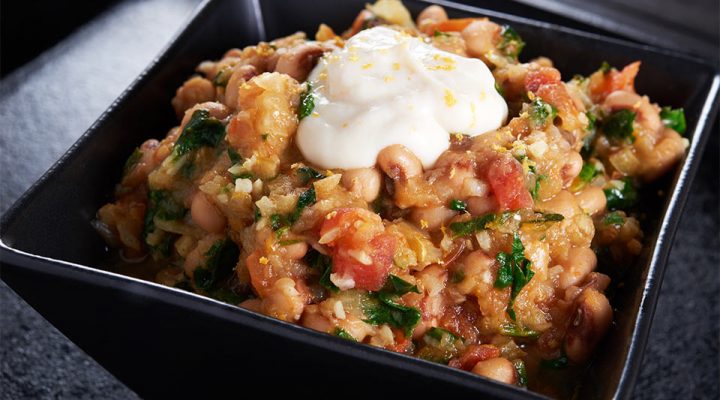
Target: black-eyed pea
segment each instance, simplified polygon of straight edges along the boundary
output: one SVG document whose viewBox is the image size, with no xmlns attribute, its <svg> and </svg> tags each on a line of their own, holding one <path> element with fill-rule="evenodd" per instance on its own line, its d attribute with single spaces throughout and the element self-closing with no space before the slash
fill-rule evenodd
<svg viewBox="0 0 720 400">
<path fill-rule="evenodd" d="M 586 213 L 592 216 L 599 214 L 605 210 L 607 200 L 602 188 L 595 186 L 587 186 L 575 195 L 576 200 L 580 208 Z"/>
<path fill-rule="evenodd" d="M 605 295 L 593 289 L 589 288 L 583 291 L 576 301 L 577 305 L 566 333 L 564 348 L 569 359 L 574 362 L 579 363 L 585 362 L 589 357 L 612 323 L 612 317 L 613 313 L 609 302 Z"/>
<path fill-rule="evenodd" d="M 390 145 L 379 152 L 377 159 L 377 163 L 384 172 L 394 180 L 406 180 L 413 177 L 419 176 L 423 171 L 422 163 L 411 151 L 404 146 L 400 145 Z"/>
<path fill-rule="evenodd" d="M 573 247 L 568 252 L 567 260 L 563 264 L 563 270 L 559 276 L 559 284 L 561 289 L 564 289 L 574 285 L 579 285 L 595 268 L 597 264 L 597 257 L 592 249 L 584 247 Z"/>
<path fill-rule="evenodd" d="M 508 384 L 515 384 L 517 381 L 517 376 L 513 363 L 502 357 L 498 357 L 478 362 L 472 369 L 473 373 L 501 382 Z"/>
<path fill-rule="evenodd" d="M 361 168 L 345 170 L 342 174 L 341 183 L 347 190 L 355 194 L 367 202 L 373 202 L 379 195 L 382 183 L 382 175 L 376 168 L 372 167 L 373 168 Z"/>
</svg>

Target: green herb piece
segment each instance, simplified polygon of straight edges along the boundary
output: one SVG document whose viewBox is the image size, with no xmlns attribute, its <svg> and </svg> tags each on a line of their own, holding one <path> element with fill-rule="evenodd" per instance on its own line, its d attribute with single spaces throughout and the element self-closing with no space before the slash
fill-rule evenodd
<svg viewBox="0 0 720 400">
<path fill-rule="evenodd" d="M 174 242 L 178 235 L 173 234 L 166 232 L 160 232 L 161 238 L 159 243 L 153 246 L 147 245 L 150 252 L 154 259 L 158 259 L 167 258 L 171 256 L 172 250 L 172 246 Z"/>
<path fill-rule="evenodd" d="M 539 175 L 536 175 L 535 182 L 534 186 L 533 186 L 532 190 L 530 190 L 531 197 L 535 200 L 538 198 L 541 182 L 548 178 L 547 177 L 547 176 L 543 174 Z"/>
<path fill-rule="evenodd" d="M 375 325 L 387 324 L 397 328 L 403 329 L 406 337 L 410 337 L 414 329 L 422 318 L 419 310 L 415 308 L 401 305 L 394 300 L 392 295 L 381 292 L 375 295 L 377 303 L 374 307 L 370 307 L 365 310 L 366 317 L 365 322 Z"/>
<path fill-rule="evenodd" d="M 173 220 L 182 219 L 186 214 L 188 210 L 173 198 L 171 193 L 167 191 L 157 190 L 155 191 L 150 191 L 148 195 L 148 206 L 145 217 L 144 224 L 144 237 L 155 230 L 154 219 L 156 217 L 162 220 Z"/>
<path fill-rule="evenodd" d="M 270 226 L 273 231 L 277 231 L 286 224 L 286 218 L 283 216 L 279 214 L 272 214 L 269 219 L 270 223 Z"/>
<path fill-rule="evenodd" d="M 290 240 L 286 240 L 280 241 L 277 243 L 281 246 L 287 246 L 303 242 L 302 240 L 296 239 L 292 239 Z"/>
<path fill-rule="evenodd" d="M 528 379 L 527 372 L 525 364 L 522 360 L 518 359 L 513 364 L 517 374 L 518 378 L 517 385 L 521 387 L 527 387 Z"/>
<path fill-rule="evenodd" d="M 206 260 L 205 264 L 196 268 L 193 276 L 196 287 L 205 291 L 210 291 L 221 280 L 227 277 L 234 270 L 239 258 L 239 248 L 231 239 L 223 239 L 215 242 L 205 254 Z"/>
<path fill-rule="evenodd" d="M 254 175 L 252 173 L 248 172 L 243 172 L 235 176 L 233 173 L 233 179 L 248 179 L 252 180 L 254 179 Z"/>
<path fill-rule="evenodd" d="M 446 334 L 453 342 L 460 339 L 457 335 L 445 329 L 436 327 L 432 327 L 432 328 L 428 330 L 425 334 L 425 336 L 431 338 L 440 342 Z"/>
<path fill-rule="evenodd" d="M 616 212 L 611 212 L 604 217 L 603 222 L 606 225 L 623 225 L 625 221 L 625 219 L 620 213 Z"/>
<path fill-rule="evenodd" d="M 139 148 L 135 148 L 131 155 L 129 156 L 124 165 L 123 170 L 123 176 L 127 175 L 128 173 L 132 171 L 142 157 L 143 155 Z"/>
<path fill-rule="evenodd" d="M 302 185 L 305 185 L 312 180 L 317 179 L 322 179 L 326 177 L 325 175 L 310 167 L 304 166 L 297 169 L 297 173 L 301 180 Z"/>
<path fill-rule="evenodd" d="M 227 149 L 227 153 L 231 162 L 234 164 L 238 164 L 242 162 L 243 158 L 242 157 L 234 148 L 230 147 Z"/>
<path fill-rule="evenodd" d="M 604 189 L 604 191 L 607 201 L 607 208 L 612 211 L 620 209 L 626 210 L 633 207 L 637 202 L 638 198 L 638 194 L 631 177 L 626 177 L 622 179 L 623 184 L 621 189 L 614 186 Z"/>
<path fill-rule="evenodd" d="M 225 136 L 225 126 L 218 119 L 211 117 L 208 111 L 200 109 L 195 111 L 192 115 L 190 120 L 184 128 L 173 149 L 174 157 L 176 159 L 189 152 L 205 146 L 215 147 L 222 141 Z"/>
<path fill-rule="evenodd" d="M 333 334 L 343 339 L 349 340 L 354 342 L 358 342 L 357 341 L 353 336 L 343 329 L 339 327 L 338 327 L 334 330 Z"/>
<path fill-rule="evenodd" d="M 180 175 L 184 178 L 190 180 L 188 179 L 192 179 L 196 169 L 196 167 L 195 163 L 188 161 L 182 165 L 182 166 L 179 171 Z"/>
<path fill-rule="evenodd" d="M 495 214 L 485 214 L 487 215 L 480 216 L 464 222 L 456 222 L 450 224 L 450 229 L 452 230 L 456 237 L 469 235 L 482 230 L 486 229 L 486 225 L 494 221 L 496 217 Z"/>
<path fill-rule="evenodd" d="M 496 279 L 494 283 L 494 287 L 499 289 L 503 289 L 511 285 L 513 280 L 513 276 L 512 271 L 513 267 L 512 264 L 512 260 L 509 254 L 501 252 L 496 255 L 496 259 L 500 266 L 498 270 Z"/>
<path fill-rule="evenodd" d="M 560 214 L 552 213 L 543 213 L 541 217 L 531 220 L 526 221 L 526 223 L 536 223 L 557 222 L 562 221 L 564 220 L 564 216 Z"/>
<path fill-rule="evenodd" d="M 300 99 L 300 103 L 298 113 L 298 117 L 300 120 L 311 115 L 313 110 L 315 106 L 314 101 L 314 97 L 312 91 L 312 86 L 310 82 L 307 82 L 307 87 L 306 91 L 301 94 Z"/>
<path fill-rule="evenodd" d="M 218 87 L 226 87 L 229 80 L 232 75 L 232 67 L 226 67 L 222 69 L 222 70 L 218 72 L 213 80 L 213 84 Z"/>
<path fill-rule="evenodd" d="M 433 36 L 437 38 L 438 37 L 447 37 L 451 36 L 451 35 L 445 32 L 439 31 L 440 30 L 435 30 L 433 34 Z"/>
<path fill-rule="evenodd" d="M 443 328 L 433 327 L 426 332 L 420 345 L 421 347 L 417 354 L 420 358 L 439 363 L 446 364 L 454 357 L 458 355 L 463 344 L 461 338 L 449 331 Z"/>
<path fill-rule="evenodd" d="M 452 275 L 451 279 L 453 284 L 454 283 L 456 284 L 464 280 L 465 276 L 465 274 L 463 270 L 456 270 Z"/>
<path fill-rule="evenodd" d="M 501 35 L 502 39 L 498 47 L 506 56 L 514 58 L 518 57 L 525 45 L 525 43 L 520 36 L 511 26 L 505 25 L 502 29 Z"/>
<path fill-rule="evenodd" d="M 316 194 L 313 186 L 307 190 L 300 194 L 295 209 L 292 214 L 289 215 L 287 219 L 290 225 L 294 224 L 300 217 L 303 210 L 316 202 Z"/>
<path fill-rule="evenodd" d="M 420 293 L 416 285 L 414 285 L 396 276 L 391 274 L 388 279 L 382 291 L 392 295 L 401 296 L 409 292 Z"/>
<path fill-rule="evenodd" d="M 500 333 L 505 336 L 524 338 L 537 338 L 539 335 L 539 333 L 533 330 L 526 328 L 522 328 L 515 324 L 506 324 L 501 326 Z"/>
<path fill-rule="evenodd" d="M 467 205 L 464 201 L 455 199 L 452 199 L 450 203 L 450 209 L 456 211 L 464 212 L 467 211 Z"/>
<path fill-rule="evenodd" d="M 544 101 L 539 97 L 535 97 L 535 99 L 531 102 L 530 107 L 530 117 L 531 121 L 536 128 L 540 128 L 545 126 L 548 122 L 552 122 L 557 115 L 557 109 L 550 104 Z"/>
<path fill-rule="evenodd" d="M 313 249 L 310 249 L 304 258 L 306 264 L 320 273 L 319 285 L 333 292 L 338 292 L 339 288 L 330 280 L 330 275 L 332 272 L 332 258 L 328 256 L 324 255 Z"/>
<path fill-rule="evenodd" d="M 559 357 L 554 359 L 548 360 L 544 359 L 540 361 L 540 367 L 548 369 L 562 369 L 568 366 L 569 360 L 564 354 Z"/>
<path fill-rule="evenodd" d="M 503 87 L 499 86 L 497 82 L 496 82 L 494 86 L 495 86 L 496 91 L 503 97 L 504 97 L 504 91 Z"/>
<path fill-rule="evenodd" d="M 612 114 L 604 120 L 601 127 L 606 136 L 611 139 L 620 140 L 626 140 L 630 142 L 634 142 L 634 138 L 633 134 L 634 130 L 633 124 L 637 113 L 626 109 L 622 109 Z"/>
<path fill-rule="evenodd" d="M 660 113 L 660 117 L 664 125 L 674 130 L 680 134 L 684 134 L 686 130 L 686 121 L 684 112 L 684 108 L 673 109 L 670 107 L 663 107 Z"/>
<path fill-rule="evenodd" d="M 593 163 L 584 163 L 582 168 L 578 176 L 582 182 L 591 182 L 599 173 L 599 172 Z"/>
<path fill-rule="evenodd" d="M 276 238 L 279 239 L 286 233 L 290 230 L 290 227 L 288 226 L 283 226 L 276 230 Z"/>
<path fill-rule="evenodd" d="M 256 205 L 254 205 L 254 222 L 258 222 L 261 219 L 262 215 L 260 210 L 258 206 Z"/>
<path fill-rule="evenodd" d="M 587 111 L 586 115 L 588 119 L 588 124 L 587 128 L 588 134 L 584 137 L 583 141 L 583 145 L 581 149 L 581 154 L 583 158 L 587 158 L 591 155 L 593 150 L 592 145 L 597 133 L 597 117 L 592 111 Z"/>
<path fill-rule="evenodd" d="M 500 265 L 495 283 L 495 287 L 500 288 L 505 288 L 511 285 L 511 297 L 507 309 L 508 315 L 515 321 L 515 313 L 513 307 L 514 300 L 522 289 L 533 277 L 534 273 L 530 267 L 532 263 L 524 256 L 524 247 L 517 232 L 514 236 L 510 254 L 503 252 L 497 254 L 496 259 Z"/>
<path fill-rule="evenodd" d="M 225 288 L 219 288 L 207 294 L 211 297 L 222 302 L 234 305 L 237 305 L 247 299 L 248 296 L 242 296 L 229 289 Z"/>
<path fill-rule="evenodd" d="M 612 69 L 611 65 L 606 61 L 603 61 L 599 69 L 603 74 L 605 74 L 609 73 Z"/>
</svg>

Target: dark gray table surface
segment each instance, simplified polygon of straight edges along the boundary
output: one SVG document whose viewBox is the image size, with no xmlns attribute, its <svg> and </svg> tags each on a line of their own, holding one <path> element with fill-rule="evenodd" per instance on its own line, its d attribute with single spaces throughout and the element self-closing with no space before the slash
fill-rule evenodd
<svg viewBox="0 0 720 400">
<path fill-rule="evenodd" d="M 133 80 L 163 47 L 182 24 L 198 0 L 131 0 L 117 4 L 27 65 L 0 81 L 0 213 L 4 212 L 92 123 Z M 692 185 L 690 197 L 674 243 L 640 377 L 633 396 L 638 399 L 720 399 L 719 341 L 720 237 L 718 230 L 720 219 L 718 133 L 716 129 L 704 154 L 700 171 Z M 125 399 L 138 397 L 62 335 L 4 284 L 0 282 L 0 398 L 84 398 Z"/>
</svg>

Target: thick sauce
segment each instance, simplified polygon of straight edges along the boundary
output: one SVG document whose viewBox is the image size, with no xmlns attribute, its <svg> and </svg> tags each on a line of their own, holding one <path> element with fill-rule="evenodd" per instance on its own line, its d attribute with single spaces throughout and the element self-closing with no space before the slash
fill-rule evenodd
<svg viewBox="0 0 720 400">
<path fill-rule="evenodd" d="M 402 144 L 418 156 L 426 168 L 431 167 L 442 153 L 449 148 L 449 133 L 460 133 L 473 136 L 498 128 L 504 124 L 508 111 L 505 101 L 496 91 L 494 78 L 484 63 L 478 59 L 463 57 L 442 51 L 414 37 L 386 27 L 377 27 L 362 31 L 347 41 L 344 47 L 328 54 L 319 62 L 308 79 L 313 91 L 315 107 L 312 115 L 302 120 L 297 133 L 297 144 L 304 156 L 319 167 L 348 169 L 374 166 L 379 151 L 392 144 Z"/>
</svg>

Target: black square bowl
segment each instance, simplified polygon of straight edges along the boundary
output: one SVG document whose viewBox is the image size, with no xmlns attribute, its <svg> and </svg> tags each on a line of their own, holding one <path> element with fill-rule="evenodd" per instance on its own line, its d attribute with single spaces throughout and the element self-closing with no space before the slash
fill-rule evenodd
<svg viewBox="0 0 720 400">
<path fill-rule="evenodd" d="M 219 58 L 226 50 L 302 30 L 312 34 L 322 21 L 339 31 L 348 26 L 366 1 L 358 0 L 339 2 L 331 0 L 296 1 L 266 0 L 244 1 L 216 0 L 204 2 L 175 40 L 72 147 L 2 218 L 0 250 L 3 280 L 66 335 L 133 390 L 145 397 L 212 397 L 224 393 L 309 393 L 317 396 L 414 394 L 429 395 L 481 394 L 486 397 L 539 398 L 543 396 L 451 368 L 364 345 L 355 344 L 193 294 L 107 271 L 108 249 L 89 224 L 98 208 L 110 199 L 124 159 L 143 139 L 160 136 L 176 123 L 168 100 L 201 60 Z M 527 42 L 523 60 L 542 55 L 550 57 L 565 77 L 593 72 L 603 61 L 620 66 L 639 59 L 644 63 L 635 86 L 660 104 L 686 108 L 690 148 L 681 163 L 667 176 L 646 191 L 643 226 L 646 233 L 644 251 L 614 291 L 611 302 L 616 311 L 614 324 L 574 391 L 576 399 L 628 398 L 639 368 L 673 236 L 717 108 L 718 72 L 709 64 L 679 54 L 564 28 L 548 23 L 442 1 L 452 17 L 483 15 L 513 26 Z M 406 0 L 406 5 L 416 15 L 428 2 Z"/>
</svg>

